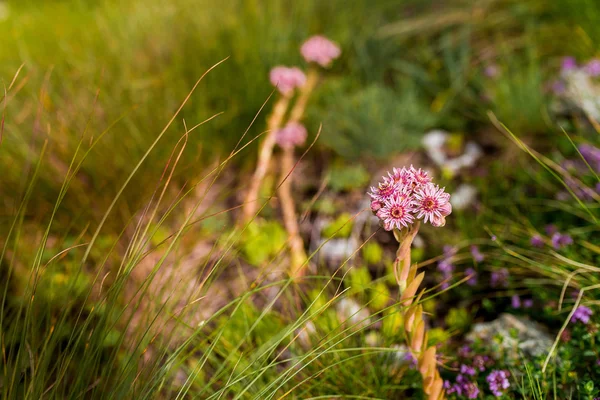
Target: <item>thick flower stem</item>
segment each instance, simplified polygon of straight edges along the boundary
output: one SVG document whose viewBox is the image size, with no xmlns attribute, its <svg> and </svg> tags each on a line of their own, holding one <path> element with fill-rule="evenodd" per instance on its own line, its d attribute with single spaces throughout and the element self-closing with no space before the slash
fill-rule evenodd
<svg viewBox="0 0 600 400">
<path fill-rule="evenodd" d="M 444 399 L 443 382 L 436 365 L 436 346 L 428 346 L 427 334 L 423 317 L 423 308 L 418 302 L 422 294 L 417 295 L 419 287 L 424 278 L 424 271 L 417 275 L 417 265 L 411 265 L 410 247 L 419 229 L 418 221 L 408 229 L 394 232 L 395 236 L 399 243 L 396 259 L 394 263 L 396 278 L 399 284 L 401 296 L 400 298 L 406 338 L 409 350 L 417 361 L 418 369 L 422 376 L 424 392 L 429 400 L 437 400 Z"/>
<path fill-rule="evenodd" d="M 276 134 L 282 123 L 289 105 L 290 100 L 290 96 L 284 96 L 277 101 L 267 123 L 268 132 L 261 145 L 256 168 L 250 183 L 250 187 L 245 197 L 242 212 L 242 223 L 247 223 L 254 217 L 259 207 L 258 196 L 262 182 L 267 174 L 276 141 Z"/>
<path fill-rule="evenodd" d="M 281 181 L 278 191 L 285 227 L 289 236 L 289 242 L 291 262 L 291 272 L 292 276 L 302 276 L 307 258 L 304 248 L 304 243 L 300 235 L 294 200 L 292 194 L 292 174 L 294 166 L 294 148 L 284 148 L 281 160 Z M 308 73 L 307 80 L 302 89 L 290 113 L 289 122 L 298 122 L 303 116 L 309 98 L 318 80 L 318 71 L 312 68 Z"/>
<path fill-rule="evenodd" d="M 305 263 L 307 258 L 304 248 L 304 244 L 300 235 L 296 211 L 291 189 L 292 185 L 292 171 L 294 167 L 294 159 L 293 148 L 285 148 L 281 157 L 281 181 L 279 186 L 278 193 L 282 209 L 284 224 L 289 236 L 289 244 L 291 259 L 291 272 L 293 276 L 298 276 L 302 274 L 302 268 Z"/>
</svg>

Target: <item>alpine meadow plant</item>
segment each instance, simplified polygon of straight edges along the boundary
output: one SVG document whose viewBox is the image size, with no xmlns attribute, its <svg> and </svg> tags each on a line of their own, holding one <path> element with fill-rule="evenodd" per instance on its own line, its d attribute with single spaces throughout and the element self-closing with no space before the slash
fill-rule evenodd
<svg viewBox="0 0 600 400">
<path fill-rule="evenodd" d="M 304 115 L 308 101 L 319 79 L 319 68 L 329 67 L 333 61 L 341 55 L 341 50 L 336 44 L 323 36 L 318 35 L 310 38 L 300 47 L 301 54 L 307 63 L 313 64 L 306 75 L 297 67 L 277 66 L 270 71 L 270 81 L 277 89 L 280 95 L 269 118 L 267 135 L 260 147 L 257 165 L 244 201 L 242 213 L 242 223 L 249 223 L 259 210 L 258 195 L 263 181 L 268 172 L 275 145 L 279 145 L 282 150 L 280 161 L 280 180 L 277 188 L 279 200 L 281 204 L 284 225 L 289 236 L 288 240 L 290 249 L 292 275 L 302 274 L 302 270 L 307 261 L 304 244 L 300 235 L 294 200 L 291 191 L 292 186 L 291 175 L 295 165 L 294 156 L 294 147 L 303 145 L 307 136 L 307 130 L 300 122 Z M 296 91 L 298 94 L 292 107 L 291 104 Z"/>
<path fill-rule="evenodd" d="M 404 319 L 404 326 L 408 347 L 418 364 L 418 369 L 423 379 L 423 388 L 429 399 L 444 399 L 443 381 L 437 368 L 436 346 L 429 346 L 423 316 L 423 307 L 419 302 L 423 292 L 417 296 L 417 292 L 425 274 L 424 271 L 417 275 L 417 264 L 411 266 L 411 245 L 420 227 L 422 221 L 437 227 L 444 227 L 445 219 L 452 211 L 450 196 L 444 189 L 434 184 L 430 175 L 424 170 L 414 168 L 411 164 L 410 168 L 393 169 L 376 187 L 372 187 L 368 194 L 371 199 L 371 208 L 385 230 L 392 231 L 399 245 L 394 264 L 394 271 L 401 295 L 400 302 L 402 306 L 401 313 Z"/>
</svg>

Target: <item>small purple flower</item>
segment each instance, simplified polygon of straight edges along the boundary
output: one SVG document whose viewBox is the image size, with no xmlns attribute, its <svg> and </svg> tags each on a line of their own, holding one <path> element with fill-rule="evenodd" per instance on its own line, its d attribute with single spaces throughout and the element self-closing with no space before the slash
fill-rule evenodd
<svg viewBox="0 0 600 400">
<path fill-rule="evenodd" d="M 600 173 L 600 149 L 592 145 L 583 143 L 578 147 L 579 151 L 584 159 L 590 166 L 595 172 Z"/>
<path fill-rule="evenodd" d="M 477 285 L 477 273 L 474 268 L 470 268 L 472 267 L 465 269 L 465 274 L 470 277 L 469 278 L 467 281 L 467 283 L 469 286 L 473 286 Z"/>
<path fill-rule="evenodd" d="M 599 195 L 600 193 L 600 182 L 598 182 L 595 186 L 595 190 Z"/>
<path fill-rule="evenodd" d="M 598 59 L 591 59 L 584 67 L 584 71 L 591 77 L 596 77 L 600 75 L 600 60 Z"/>
<path fill-rule="evenodd" d="M 590 320 L 591 315 L 593 315 L 593 313 L 591 309 L 585 306 L 578 306 L 578 307 L 573 315 L 571 319 L 571 322 L 580 322 L 584 324 L 588 324 Z"/>
<path fill-rule="evenodd" d="M 494 287 L 507 287 L 508 285 L 509 272 L 506 268 L 502 268 L 500 269 L 492 272 L 491 277 L 491 286 Z"/>
<path fill-rule="evenodd" d="M 549 88 L 553 94 L 557 95 L 562 95 L 566 91 L 566 87 L 564 82 L 560 80 L 556 80 L 554 81 L 553 81 Z"/>
<path fill-rule="evenodd" d="M 486 369 L 486 365 L 489 358 L 486 356 L 479 355 L 475 355 L 473 358 L 473 366 L 482 372 Z"/>
<path fill-rule="evenodd" d="M 467 383 L 463 385 L 463 389 L 468 399 L 476 399 L 478 396 L 480 391 L 476 383 L 470 382 Z"/>
<path fill-rule="evenodd" d="M 596 364 L 598 366 L 600 366 L 600 359 L 597 359 Z"/>
<path fill-rule="evenodd" d="M 558 228 L 554 225 L 553 224 L 549 224 L 544 227 L 544 229 L 547 235 L 553 235 L 554 233 L 558 232 Z"/>
<path fill-rule="evenodd" d="M 472 256 L 475 261 L 479 263 L 483 261 L 485 257 L 480 251 L 478 247 L 476 245 L 472 245 L 470 249 Z"/>
<path fill-rule="evenodd" d="M 572 244 L 573 240 L 571 236 L 569 235 L 564 235 L 558 232 L 554 233 L 551 239 L 552 244 L 554 248 L 558 250 Z"/>
<path fill-rule="evenodd" d="M 489 78 L 494 78 L 498 76 L 500 72 L 500 71 L 499 67 L 495 64 L 489 64 L 484 70 L 484 75 Z"/>
<path fill-rule="evenodd" d="M 499 397 L 503 395 L 504 390 L 508 389 L 510 385 L 508 378 L 511 374 L 507 371 L 503 370 L 493 370 L 486 378 L 486 382 L 487 380 L 490 390 L 495 395 L 493 396 Z"/>
<path fill-rule="evenodd" d="M 544 242 L 541 236 L 536 234 L 537 235 L 532 236 L 530 242 L 533 247 L 540 248 L 544 246 Z"/>
<path fill-rule="evenodd" d="M 442 261 L 438 263 L 438 270 L 443 273 L 451 273 L 454 271 L 455 267 L 450 261 L 446 260 L 442 260 Z"/>
<path fill-rule="evenodd" d="M 464 364 L 461 364 L 460 369 L 460 373 L 463 374 L 471 376 L 473 376 L 477 373 L 476 372 L 475 368 L 468 366 Z"/>
<path fill-rule="evenodd" d="M 511 304 L 512 308 L 520 308 L 521 306 L 521 301 L 519 296 L 517 295 L 513 295 L 511 299 Z"/>
<path fill-rule="evenodd" d="M 524 309 L 525 308 L 532 308 L 533 306 L 533 299 L 525 299 L 523 302 Z"/>
<path fill-rule="evenodd" d="M 562 60 L 561 66 L 561 70 L 562 72 L 566 72 L 574 70 L 578 68 L 578 67 L 577 63 L 574 57 L 564 57 Z"/>
<path fill-rule="evenodd" d="M 411 352 L 406 352 L 405 356 L 404 357 L 407 362 L 408 362 L 409 368 L 415 368 L 417 365 L 417 361 L 416 359 Z"/>
<path fill-rule="evenodd" d="M 465 358 L 470 357 L 472 349 L 468 345 L 464 345 L 459 349 L 458 350 L 458 355 L 461 357 Z"/>
<path fill-rule="evenodd" d="M 456 254 L 457 250 L 454 246 L 446 245 L 443 247 L 443 251 L 444 257 L 448 258 L 453 256 Z"/>
</svg>

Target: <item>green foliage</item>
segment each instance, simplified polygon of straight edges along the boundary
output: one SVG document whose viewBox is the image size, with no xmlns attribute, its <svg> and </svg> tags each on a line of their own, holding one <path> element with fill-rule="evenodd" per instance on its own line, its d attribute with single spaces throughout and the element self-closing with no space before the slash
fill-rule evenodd
<svg viewBox="0 0 600 400">
<path fill-rule="evenodd" d="M 384 158 L 396 152 L 412 150 L 419 146 L 421 135 L 434 126 L 436 119 L 425 100 L 421 96 L 415 85 L 409 82 L 395 90 L 382 85 L 374 84 L 357 90 L 346 86 L 343 81 L 338 81 L 331 79 L 321 90 L 322 102 L 328 106 L 313 114 L 311 119 L 323 121 L 323 141 L 325 145 L 344 157 L 352 159 L 367 155 L 380 158 Z"/>
<path fill-rule="evenodd" d="M 348 213 L 342 213 L 333 221 L 326 226 L 324 228 L 322 233 L 324 237 L 329 238 L 348 238 L 352 232 L 353 226 L 353 216 Z"/>
<path fill-rule="evenodd" d="M 285 230 L 277 221 L 271 220 L 255 220 L 247 227 L 241 242 L 241 246 L 244 257 L 252 264 L 258 266 L 270 261 L 282 250 L 287 240 L 287 234 Z"/>
<path fill-rule="evenodd" d="M 448 313 L 445 319 L 446 324 L 450 330 L 466 331 L 470 327 L 471 323 L 471 315 L 466 309 L 462 308 L 452 308 Z"/>
<path fill-rule="evenodd" d="M 340 163 L 335 163 L 329 170 L 327 175 L 329 182 L 329 186 L 333 191 L 337 192 L 350 191 L 356 189 L 363 189 L 370 179 L 369 174 L 362 165 L 347 165 Z"/>
</svg>

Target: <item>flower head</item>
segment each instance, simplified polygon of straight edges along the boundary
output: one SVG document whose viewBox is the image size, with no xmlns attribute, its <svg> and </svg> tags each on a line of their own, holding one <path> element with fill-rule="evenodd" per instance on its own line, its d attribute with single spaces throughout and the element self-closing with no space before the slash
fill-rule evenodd
<svg viewBox="0 0 600 400">
<path fill-rule="evenodd" d="M 577 62 L 576 61 L 574 57 L 564 57 L 562 60 L 561 67 L 561 71 L 564 72 L 572 71 L 578 68 Z"/>
<path fill-rule="evenodd" d="M 302 44 L 300 51 L 302 55 L 307 62 L 315 62 L 324 67 L 329 66 L 334 59 L 338 58 L 341 54 L 340 48 L 336 44 L 325 37 L 320 35 L 317 35 L 310 38 Z"/>
<path fill-rule="evenodd" d="M 426 171 L 414 168 L 411 164 L 410 168 L 392 169 L 376 187 L 372 187 L 368 194 L 371 198 L 371 209 L 381 220 L 385 229 L 401 229 L 413 223 L 416 218 L 424 218 L 425 223 L 429 222 L 434 226 L 439 227 L 445 225 L 445 218 L 453 211 L 449 201 L 450 195 L 431 183 L 431 177 Z"/>
<path fill-rule="evenodd" d="M 557 250 L 572 244 L 573 240 L 571 236 L 569 235 L 565 235 L 558 232 L 557 232 L 552 235 L 551 241 L 553 246 Z"/>
<path fill-rule="evenodd" d="M 502 268 L 500 269 L 492 272 L 491 277 L 491 286 L 494 287 L 507 287 L 508 285 L 509 272 L 506 268 Z"/>
<path fill-rule="evenodd" d="M 293 93 L 294 89 L 302 87 L 306 81 L 306 75 L 299 68 L 293 67 L 277 66 L 270 70 L 270 80 L 273 85 L 277 87 L 280 93 L 285 96 L 291 95 Z"/>
<path fill-rule="evenodd" d="M 598 59 L 591 59 L 584 67 L 584 71 L 591 77 L 595 77 L 600 76 L 600 60 Z"/>
<path fill-rule="evenodd" d="M 585 306 L 578 306 L 578 307 L 573 315 L 571 319 L 571 322 L 580 322 L 584 324 L 588 324 L 590 320 L 591 315 L 593 315 L 593 313 L 591 309 Z"/>
<path fill-rule="evenodd" d="M 393 196 L 391 198 L 385 201 L 383 207 L 376 213 L 383 223 L 384 229 L 388 231 L 395 229 L 401 230 L 403 227 L 407 227 L 414 222 L 413 209 L 413 204 L 410 198 L 403 199 Z"/>
<path fill-rule="evenodd" d="M 434 218 L 438 220 L 448 215 L 451 211 L 451 207 L 448 207 L 450 196 L 444 190 L 444 189 L 430 183 L 415 190 L 414 196 L 415 198 L 415 205 L 417 213 L 417 218 L 423 218 L 425 223 L 429 221 L 434 222 Z"/>
<path fill-rule="evenodd" d="M 541 236 L 536 234 L 537 235 L 532 236 L 530 240 L 530 242 L 533 247 L 540 248 L 544 246 L 544 242 Z"/>
<path fill-rule="evenodd" d="M 389 178 L 383 177 L 383 181 L 378 183 L 378 187 L 371 187 L 371 191 L 368 193 L 371 198 L 380 202 L 384 202 L 392 197 L 401 191 L 400 186 L 395 182 Z"/>
<path fill-rule="evenodd" d="M 485 256 L 481 253 L 479 249 L 476 245 L 472 245 L 470 248 L 471 254 L 474 260 L 479 263 L 480 262 L 482 262 L 485 258 Z"/>
<path fill-rule="evenodd" d="M 478 285 L 477 284 L 477 273 L 475 269 L 471 267 L 470 267 L 465 270 L 466 277 L 467 275 L 469 278 L 467 281 L 467 285 L 472 286 Z"/>
<path fill-rule="evenodd" d="M 521 306 L 521 301 L 519 296 L 517 295 L 513 295 L 511 298 L 511 304 L 512 308 L 520 308 Z"/>
<path fill-rule="evenodd" d="M 508 378 L 511 374 L 507 371 L 503 370 L 494 370 L 486 377 L 486 381 L 487 381 L 490 389 L 494 395 L 494 396 L 499 397 L 503 395 L 504 390 L 508 389 L 510 385 Z"/>
<path fill-rule="evenodd" d="M 301 146 L 306 140 L 307 135 L 307 131 L 305 127 L 300 123 L 296 122 L 290 122 L 276 132 L 276 141 L 279 146 L 283 148 L 292 148 L 295 146 Z"/>
</svg>

